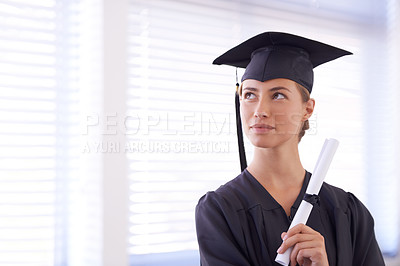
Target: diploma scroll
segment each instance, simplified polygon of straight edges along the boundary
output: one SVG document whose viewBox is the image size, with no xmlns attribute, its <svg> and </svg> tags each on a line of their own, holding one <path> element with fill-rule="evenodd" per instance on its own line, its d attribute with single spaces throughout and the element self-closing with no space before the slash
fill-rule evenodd
<svg viewBox="0 0 400 266">
<path fill-rule="evenodd" d="M 307 187 L 306 194 L 313 195 L 318 195 L 331 162 L 339 144 L 339 142 L 335 139 L 326 139 L 321 151 L 309 183 Z M 303 199 L 294 217 L 288 230 L 296 225 L 301 223 L 305 225 L 312 210 L 313 206 L 312 204 L 304 200 Z M 287 249 L 285 253 L 277 255 L 275 261 L 280 264 L 287 266 L 290 261 L 290 255 L 293 248 Z"/>
</svg>

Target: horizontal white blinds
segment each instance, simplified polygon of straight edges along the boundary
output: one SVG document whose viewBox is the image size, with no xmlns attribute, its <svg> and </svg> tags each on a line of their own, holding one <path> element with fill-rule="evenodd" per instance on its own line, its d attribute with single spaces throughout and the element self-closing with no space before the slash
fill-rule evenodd
<svg viewBox="0 0 400 266">
<path fill-rule="evenodd" d="M 400 39 L 398 34 L 400 27 L 400 2 L 390 0 L 386 2 L 386 32 L 381 32 L 382 38 L 375 38 L 366 44 L 374 52 L 371 57 L 370 61 L 375 63 L 373 68 L 368 71 L 368 80 L 372 89 L 368 92 L 368 108 L 366 110 L 370 122 L 368 126 L 367 133 L 371 141 L 368 147 L 368 176 L 370 181 L 368 189 L 370 197 L 368 202 L 375 219 L 375 226 L 378 240 L 381 248 L 387 255 L 394 256 L 399 252 L 399 220 L 400 208 L 398 207 L 400 187 L 398 165 L 400 153 L 399 152 L 399 141 L 400 125 L 398 115 L 400 110 L 398 103 L 400 99 L 399 86 L 399 67 L 400 53 L 399 49 Z M 384 95 L 377 97 L 377 90 L 383 85 L 384 87 Z M 381 45 L 385 49 L 375 49 Z M 380 41 L 385 37 L 385 42 Z"/>
<path fill-rule="evenodd" d="M 35 1 L 0 1 L 0 265 L 53 265 L 63 259 L 62 253 L 64 244 L 66 214 L 65 209 L 68 169 L 74 169 L 70 162 L 69 151 L 72 144 L 69 136 L 75 112 L 73 107 L 76 100 L 72 84 L 74 80 L 70 66 L 74 59 L 68 48 L 73 41 L 65 24 L 70 18 L 61 12 L 68 11 L 67 6 L 55 0 Z"/>
<path fill-rule="evenodd" d="M 183 3 L 158 1 L 131 1 L 131 7 L 129 41 L 129 77 L 128 102 L 129 116 L 133 117 L 129 126 L 131 133 L 128 137 L 128 143 L 133 149 L 127 153 L 130 161 L 131 199 L 130 254 L 139 254 L 178 251 L 197 248 L 194 224 L 194 208 L 197 201 L 204 192 L 214 188 L 240 172 L 236 162 L 234 120 L 233 112 L 234 78 L 228 83 L 209 66 L 214 55 L 220 53 L 214 44 L 224 42 L 220 35 L 229 28 L 217 30 L 214 25 L 217 21 L 205 21 L 203 15 L 208 9 L 198 10 L 196 5 L 187 5 Z"/>
</svg>

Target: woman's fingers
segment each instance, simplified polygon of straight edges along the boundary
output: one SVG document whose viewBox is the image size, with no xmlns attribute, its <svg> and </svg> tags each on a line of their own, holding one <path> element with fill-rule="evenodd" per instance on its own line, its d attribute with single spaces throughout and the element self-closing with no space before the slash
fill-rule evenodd
<svg viewBox="0 0 400 266">
<path fill-rule="evenodd" d="M 278 253 L 284 253 L 289 247 L 293 246 L 297 243 L 301 242 L 310 241 L 314 239 L 316 237 L 315 234 L 317 234 L 323 238 L 319 233 L 315 231 L 308 227 L 309 229 L 305 228 L 308 226 L 302 225 L 297 225 L 291 229 L 286 233 L 285 232 L 281 234 L 282 240 L 283 238 L 283 242 L 282 244 L 278 250 Z"/>
<path fill-rule="evenodd" d="M 292 236 L 299 233 L 307 234 L 308 233 L 312 234 L 313 233 L 318 233 L 318 232 L 314 230 L 308 226 L 307 226 L 303 224 L 297 224 L 297 225 L 290 229 L 287 233 L 288 237 Z"/>
<path fill-rule="evenodd" d="M 281 235 L 283 242 L 281 246 L 278 250 L 278 253 L 284 253 L 289 247 L 293 247 L 290 258 L 292 266 L 297 264 L 304 265 L 311 265 L 312 262 L 316 265 L 327 265 L 327 257 L 325 247 L 324 239 L 322 235 L 318 232 L 307 226 L 303 224 L 299 224 L 292 228 L 287 232 L 282 233 Z"/>
<path fill-rule="evenodd" d="M 304 256 L 307 258 L 308 255 L 315 257 L 319 257 L 317 255 L 321 250 L 325 250 L 324 246 L 320 244 L 320 239 L 318 239 L 318 236 L 307 234 L 297 234 L 285 240 L 282 246 L 283 253 L 288 247 L 293 247 L 290 255 L 291 265 L 296 265 L 296 260 L 299 265 L 304 265 Z"/>
<path fill-rule="evenodd" d="M 314 262 L 322 261 L 324 260 L 326 253 L 324 244 L 320 242 L 320 240 L 315 241 L 315 239 L 311 241 L 301 242 L 296 244 L 293 249 L 291 253 L 290 260 L 291 258 L 292 265 L 296 265 L 296 260 L 299 265 L 307 264 L 305 263 L 307 262 L 316 261 Z"/>
</svg>

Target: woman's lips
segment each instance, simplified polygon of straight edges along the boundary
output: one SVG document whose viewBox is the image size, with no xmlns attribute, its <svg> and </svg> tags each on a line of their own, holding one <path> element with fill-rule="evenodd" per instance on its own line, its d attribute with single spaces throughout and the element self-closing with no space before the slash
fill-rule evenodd
<svg viewBox="0 0 400 266">
<path fill-rule="evenodd" d="M 254 132 L 255 133 L 260 133 L 258 134 L 266 133 L 270 132 L 276 128 L 267 124 L 252 124 L 254 125 L 250 126 L 250 130 Z"/>
</svg>

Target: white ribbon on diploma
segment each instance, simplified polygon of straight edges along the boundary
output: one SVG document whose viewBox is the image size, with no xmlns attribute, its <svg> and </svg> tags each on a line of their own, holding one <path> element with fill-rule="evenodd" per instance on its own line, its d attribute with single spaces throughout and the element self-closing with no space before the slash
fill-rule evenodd
<svg viewBox="0 0 400 266">
<path fill-rule="evenodd" d="M 339 142 L 335 139 L 326 139 L 318 159 L 311 178 L 309 183 L 307 187 L 306 194 L 314 195 L 318 195 L 331 162 L 339 144 Z M 313 206 L 312 204 L 304 200 L 303 199 L 294 217 L 288 230 L 298 224 L 306 224 L 309 216 L 312 210 Z M 290 261 L 290 255 L 292 251 L 293 247 L 289 247 L 283 254 L 277 254 L 275 261 L 280 264 L 287 266 Z"/>
</svg>

